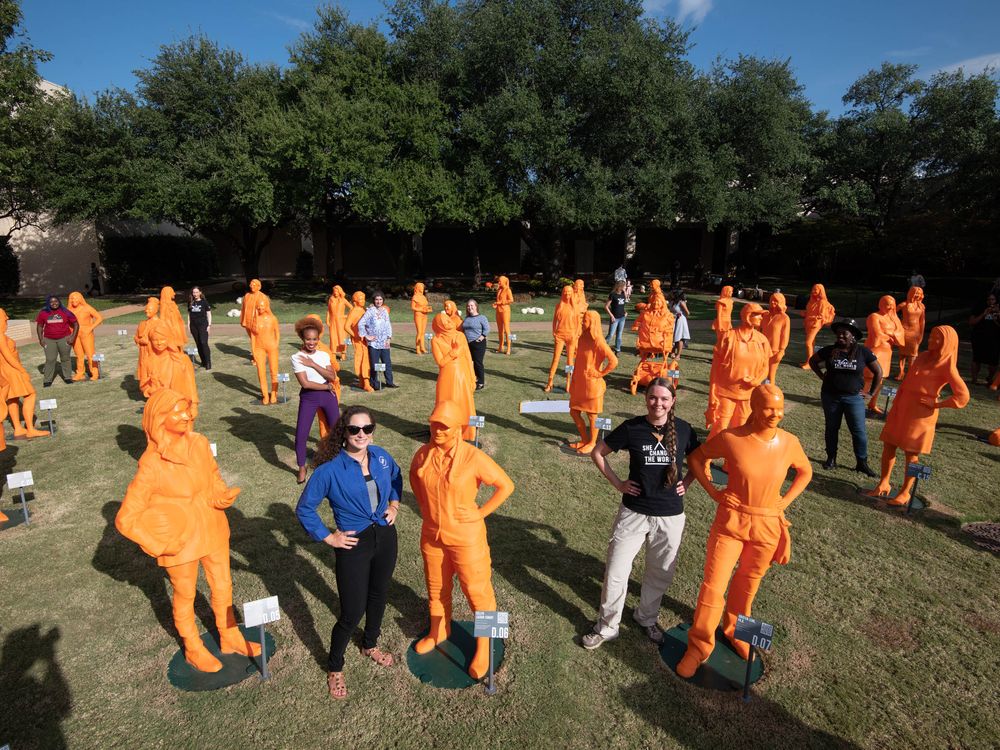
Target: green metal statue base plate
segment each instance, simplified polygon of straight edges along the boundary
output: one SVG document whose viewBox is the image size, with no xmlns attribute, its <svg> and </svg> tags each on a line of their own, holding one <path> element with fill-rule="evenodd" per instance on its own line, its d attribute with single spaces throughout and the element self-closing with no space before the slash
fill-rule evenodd
<svg viewBox="0 0 1000 750">
<path fill-rule="evenodd" d="M 195 692 L 216 690 L 236 684 L 260 672 L 259 657 L 255 659 L 239 654 L 222 654 L 214 635 L 210 633 L 203 633 L 201 639 L 210 653 L 221 661 L 223 666 L 220 671 L 212 673 L 198 671 L 185 661 L 183 650 L 178 650 L 171 660 L 168 667 L 168 680 L 174 687 L 187 692 Z M 259 644 L 259 628 L 239 627 L 247 641 Z M 265 632 L 267 660 L 272 658 L 276 647 L 273 635 Z"/>
<path fill-rule="evenodd" d="M 739 690 L 744 686 L 747 662 L 734 651 L 722 633 L 721 628 L 716 631 L 716 644 L 712 654 L 686 682 L 708 689 L 724 691 Z M 662 660 L 673 672 L 687 649 L 687 633 L 691 625 L 684 623 L 664 632 L 664 639 L 659 651 Z M 751 671 L 751 684 L 760 680 L 764 673 L 763 661 L 755 656 Z"/>
<path fill-rule="evenodd" d="M 476 640 L 473 636 L 473 623 L 469 621 L 453 621 L 449 639 L 427 654 L 420 655 L 415 652 L 414 647 L 417 641 L 413 641 L 407 651 L 406 656 L 407 665 L 412 674 L 424 684 L 443 689 L 464 689 L 480 683 L 467 673 L 474 655 Z M 494 665 L 494 673 L 499 671 L 505 653 L 504 640 L 494 638 L 492 642 Z"/>
</svg>

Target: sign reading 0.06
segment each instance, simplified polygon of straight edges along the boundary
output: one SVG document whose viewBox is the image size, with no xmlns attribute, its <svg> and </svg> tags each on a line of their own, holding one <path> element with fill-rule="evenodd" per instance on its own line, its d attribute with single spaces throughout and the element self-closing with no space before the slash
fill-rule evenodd
<svg viewBox="0 0 1000 750">
<path fill-rule="evenodd" d="M 500 611 L 476 611 L 474 623 L 474 636 L 505 639 L 509 637 L 509 613 Z"/>
</svg>

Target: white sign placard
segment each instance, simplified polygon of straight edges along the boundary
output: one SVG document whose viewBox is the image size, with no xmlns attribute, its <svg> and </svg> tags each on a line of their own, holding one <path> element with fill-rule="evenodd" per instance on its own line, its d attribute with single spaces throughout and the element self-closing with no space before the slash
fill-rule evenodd
<svg viewBox="0 0 1000 750">
<path fill-rule="evenodd" d="M 478 428 L 482 428 L 484 426 L 485 420 L 484 416 L 472 416 L 469 420 L 469 426 Z"/>
<path fill-rule="evenodd" d="M 53 410 L 57 408 L 57 399 L 43 399 L 38 401 L 38 408 L 41 410 Z"/>
<path fill-rule="evenodd" d="M 280 611 L 277 596 L 272 596 L 267 598 L 258 600 L 252 602 L 244 603 L 243 607 L 244 621 L 245 626 L 252 627 L 263 625 L 280 620 Z"/>
<path fill-rule="evenodd" d="M 192 357 L 196 355 L 198 350 L 194 347 L 188 347 L 184 350 L 187 355 Z"/>
<path fill-rule="evenodd" d="M 12 473 L 7 475 L 7 484 L 10 489 L 15 489 L 33 486 L 33 477 L 31 471 L 25 471 L 23 472 Z"/>
<path fill-rule="evenodd" d="M 571 374 L 574 370 L 574 365 L 567 364 L 565 367 L 565 371 L 567 374 Z"/>
<path fill-rule="evenodd" d="M 524 401 L 520 402 L 519 412 L 523 414 L 534 413 L 570 413 L 569 400 L 546 400 L 544 401 Z"/>
<path fill-rule="evenodd" d="M 277 376 L 277 381 L 280 382 L 289 382 L 289 374 L 287 373 L 279 373 Z"/>
<path fill-rule="evenodd" d="M 116 333 L 120 336 L 125 336 L 129 333 L 127 329 L 118 329 Z"/>
<path fill-rule="evenodd" d="M 595 419 L 595 425 L 597 429 L 602 430 L 611 430 L 612 422 L 610 418 L 605 418 L 599 417 Z"/>
<path fill-rule="evenodd" d="M 213 457 L 217 457 L 217 444 L 213 442 L 214 443 L 210 443 L 210 447 Z"/>
<path fill-rule="evenodd" d="M 424 338 L 428 341 L 432 340 L 434 335 L 433 333 L 425 333 Z"/>
<path fill-rule="evenodd" d="M 509 337 L 511 342 L 516 342 L 517 340 L 517 335 L 515 334 L 510 334 Z"/>
<path fill-rule="evenodd" d="M 667 371 L 667 375 L 670 379 L 678 380 L 680 376 L 680 371 L 676 369 L 672 369 Z"/>
<path fill-rule="evenodd" d="M 93 360 L 96 362 L 104 362 L 105 360 L 105 355 L 102 353 L 97 353 L 93 356 Z"/>
<path fill-rule="evenodd" d="M 375 372 L 386 372 L 386 363 L 375 363 L 373 368 Z"/>
</svg>

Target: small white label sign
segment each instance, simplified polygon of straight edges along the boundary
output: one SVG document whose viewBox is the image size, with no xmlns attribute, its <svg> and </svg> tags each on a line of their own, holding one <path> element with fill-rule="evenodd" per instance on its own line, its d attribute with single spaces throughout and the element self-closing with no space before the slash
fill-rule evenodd
<svg viewBox="0 0 1000 750">
<path fill-rule="evenodd" d="M 595 426 L 600 430 L 611 430 L 612 422 L 610 418 L 603 418 L 599 417 L 595 419 Z"/>
<path fill-rule="evenodd" d="M 515 334 L 510 334 L 509 337 L 511 342 L 516 342 L 517 340 L 517 335 Z"/>
<path fill-rule="evenodd" d="M 243 604 L 244 624 L 248 627 L 253 627 L 267 624 L 276 621 L 280 619 L 280 612 L 277 595 Z"/>
<path fill-rule="evenodd" d="M 210 442 L 210 447 L 213 457 L 217 457 L 217 444 L 213 442 L 211 444 Z"/>
<path fill-rule="evenodd" d="M 104 362 L 105 360 L 105 355 L 102 353 L 98 353 L 93 356 L 93 360 L 97 362 Z"/>
<path fill-rule="evenodd" d="M 384 363 L 375 363 L 374 366 L 374 371 L 377 372 L 385 372 L 386 370 L 386 364 Z"/>
<path fill-rule="evenodd" d="M 12 473 L 7 475 L 7 483 L 10 489 L 15 489 L 33 486 L 33 477 L 31 471 L 25 471 L 23 472 Z"/>
<path fill-rule="evenodd" d="M 277 381 L 280 382 L 289 382 L 289 374 L 287 373 L 279 373 L 277 376 Z"/>
<path fill-rule="evenodd" d="M 571 374 L 574 370 L 574 366 L 572 365 L 567 364 L 565 367 L 565 371 L 567 374 Z"/>
<path fill-rule="evenodd" d="M 472 416 L 469 420 L 469 427 L 482 428 L 486 422 L 484 416 Z"/>
<path fill-rule="evenodd" d="M 129 333 L 127 329 L 118 329 L 116 333 L 120 336 L 125 336 Z"/>
<path fill-rule="evenodd" d="M 197 349 L 193 347 L 189 347 L 185 349 L 185 353 L 190 356 L 194 357 L 197 353 Z"/>
<path fill-rule="evenodd" d="M 41 410 L 53 410 L 57 408 L 57 399 L 43 399 L 38 401 L 38 408 Z"/>
<path fill-rule="evenodd" d="M 428 341 L 432 340 L 434 335 L 433 333 L 425 333 L 424 338 Z"/>
</svg>

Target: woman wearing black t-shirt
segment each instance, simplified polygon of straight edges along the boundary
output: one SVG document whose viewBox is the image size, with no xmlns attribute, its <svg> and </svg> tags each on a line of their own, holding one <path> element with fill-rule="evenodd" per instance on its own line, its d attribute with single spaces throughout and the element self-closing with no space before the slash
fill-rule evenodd
<svg viewBox="0 0 1000 750">
<path fill-rule="evenodd" d="M 662 643 L 663 635 L 657 623 L 661 600 L 673 577 L 685 522 L 683 496 L 693 480 L 691 472 L 684 474 L 684 458 L 697 448 L 700 443 L 690 424 L 674 416 L 675 388 L 666 378 L 655 378 L 646 389 L 647 414 L 627 420 L 598 442 L 590 457 L 615 489 L 622 494 L 609 545 L 599 615 L 592 632 L 582 636 L 582 646 L 593 650 L 605 642 L 617 638 L 633 561 L 645 541 L 646 547 L 645 571 L 641 588 L 640 602 L 632 616 L 654 643 Z M 620 479 L 606 460 L 606 455 L 624 448 L 629 452 L 629 474 L 626 480 Z"/>
<path fill-rule="evenodd" d="M 991 293 L 987 297 L 985 305 L 978 308 L 970 318 L 972 351 L 971 384 L 976 386 L 981 365 L 985 364 L 988 369 L 986 384 L 992 383 L 1000 360 L 1000 308 L 995 294 Z"/>
<path fill-rule="evenodd" d="M 202 366 L 207 370 L 211 370 L 211 355 L 208 340 L 211 323 L 211 306 L 198 287 L 192 287 L 188 304 L 188 324 L 197 348 Z"/>
<path fill-rule="evenodd" d="M 837 321 L 831 327 L 836 336 L 836 344 L 819 348 L 807 363 L 822 381 L 821 398 L 825 420 L 825 438 L 827 458 L 822 467 L 828 470 L 836 467 L 839 431 L 842 419 L 846 419 L 852 439 L 857 471 L 869 477 L 878 476 L 867 464 L 867 437 L 865 417 L 865 398 L 877 393 L 884 375 L 873 351 L 856 342 L 862 334 L 852 321 Z M 865 367 L 872 372 L 871 390 L 866 394 L 863 389 Z"/>
<path fill-rule="evenodd" d="M 621 354 L 622 336 L 626 319 L 626 308 L 625 281 L 616 281 L 604 308 L 610 317 L 609 329 L 606 339 L 609 346 L 613 345 L 616 354 Z M 615 343 L 611 344 L 614 337 Z"/>
</svg>

